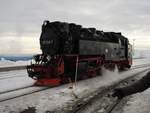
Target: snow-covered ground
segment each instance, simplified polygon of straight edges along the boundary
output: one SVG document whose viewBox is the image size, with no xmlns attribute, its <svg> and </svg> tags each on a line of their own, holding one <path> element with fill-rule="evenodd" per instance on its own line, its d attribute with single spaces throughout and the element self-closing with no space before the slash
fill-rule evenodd
<svg viewBox="0 0 150 113">
<path fill-rule="evenodd" d="M 78 82 L 76 87 L 72 90 L 68 88 L 69 86 L 68 84 L 66 85 L 61 86 L 49 89 L 32 94 L 31 94 L 17 98 L 14 99 L 1 102 L 0 103 L 0 113 L 9 113 L 10 111 L 16 113 L 20 113 L 18 112 L 25 110 L 23 109 L 28 109 L 28 107 L 35 107 L 36 111 L 36 113 L 45 113 L 45 111 L 48 111 L 61 108 L 75 101 L 76 101 L 76 99 L 74 95 L 77 95 L 78 98 L 81 98 L 86 95 L 100 88 L 104 87 L 108 87 L 108 86 L 113 84 L 141 71 L 142 70 L 141 68 L 139 69 L 131 70 L 127 72 L 124 72 L 120 74 L 117 71 L 117 70 L 113 73 L 107 70 L 104 70 L 103 76 L 99 76 L 94 78 L 81 81 Z M 24 82 L 23 79 L 22 82 Z"/>
<path fill-rule="evenodd" d="M 76 87 L 73 90 L 69 89 L 68 90 L 69 84 L 49 89 L 32 94 L 31 94 L 17 98 L 1 102 L 0 103 L 0 113 L 10 113 L 11 111 L 15 113 L 20 113 L 18 112 L 25 110 L 23 109 L 28 109 L 28 107 L 35 107 L 37 112 L 35 113 L 43 113 L 46 111 L 62 108 L 64 106 L 68 105 L 68 104 L 73 102 L 76 101 L 75 95 L 77 95 L 79 99 L 80 98 L 81 98 L 87 94 L 92 92 L 100 88 L 101 87 L 106 87 L 112 84 L 139 72 L 144 69 L 140 68 L 138 69 L 136 69 L 121 73 L 120 75 L 117 71 L 117 70 L 113 73 L 109 71 L 105 70 L 104 71 L 103 76 L 99 76 L 94 78 L 81 81 L 78 82 Z M 0 80 L 0 92 L 1 92 L 17 88 L 22 87 L 26 87 L 24 86 L 30 85 L 34 83 L 34 81 L 27 76 L 26 70 L 21 70 L 19 71 L 14 71 L 4 72 L 0 72 L 0 77 L 16 76 L 21 75 L 20 77 L 10 78 Z M 148 64 L 149 63 L 150 65 L 150 61 L 147 59 L 136 59 L 134 65 Z M 125 108 L 128 109 L 130 108 Z"/>
<path fill-rule="evenodd" d="M 3 67 L 7 67 L 20 66 L 25 66 L 30 64 L 30 60 L 26 61 L 18 61 L 14 62 L 16 61 L 4 60 L 6 59 L 1 59 L 0 62 L 0 68 Z"/>
<path fill-rule="evenodd" d="M 143 65 L 141 64 L 146 64 L 150 63 L 150 58 L 145 58 L 143 59 L 133 59 L 133 65 L 131 66 Z"/>
<path fill-rule="evenodd" d="M 144 91 L 145 92 L 135 94 L 131 96 L 131 99 L 130 97 L 123 109 L 123 112 L 121 113 L 150 113 L 150 88 Z"/>
<path fill-rule="evenodd" d="M 5 72 L 0 72 L 0 87 L 1 85 L 0 89 L 0 93 L 3 92 L 16 89 L 29 86 L 33 85 L 34 81 L 34 80 L 28 77 L 27 72 L 26 70 L 17 70 L 13 71 Z"/>
</svg>

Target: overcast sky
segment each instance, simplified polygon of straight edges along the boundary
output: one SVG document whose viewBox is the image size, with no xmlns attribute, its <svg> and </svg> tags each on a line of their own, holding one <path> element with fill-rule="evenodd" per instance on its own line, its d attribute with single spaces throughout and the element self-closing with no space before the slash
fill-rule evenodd
<svg viewBox="0 0 150 113">
<path fill-rule="evenodd" d="M 135 48 L 143 50 L 144 49 L 150 49 L 150 31 L 150 0 L 0 0 L 0 55 L 3 54 L 35 54 L 40 52 L 39 43 L 39 39 L 41 31 L 41 27 L 43 20 L 47 19 L 51 21 L 56 21 L 56 20 L 60 21 L 73 22 L 81 25 L 84 27 L 95 27 L 100 30 L 109 31 L 122 32 L 123 35 L 129 38 L 131 43 L 133 43 L 133 39 L 135 39 Z"/>
</svg>

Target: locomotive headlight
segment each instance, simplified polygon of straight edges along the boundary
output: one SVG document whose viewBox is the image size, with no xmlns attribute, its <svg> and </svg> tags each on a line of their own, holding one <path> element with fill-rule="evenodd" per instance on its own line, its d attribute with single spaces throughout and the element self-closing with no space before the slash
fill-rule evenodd
<svg viewBox="0 0 150 113">
<path fill-rule="evenodd" d="M 35 64 L 36 63 L 34 58 L 33 60 L 32 58 L 31 63 L 31 64 Z"/>
<path fill-rule="evenodd" d="M 108 53 L 108 49 L 106 47 L 105 52 Z"/>
</svg>

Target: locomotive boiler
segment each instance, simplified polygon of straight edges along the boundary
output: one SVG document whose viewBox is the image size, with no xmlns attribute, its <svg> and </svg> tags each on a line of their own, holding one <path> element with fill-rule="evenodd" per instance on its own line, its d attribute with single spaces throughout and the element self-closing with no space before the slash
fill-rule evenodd
<svg viewBox="0 0 150 113">
<path fill-rule="evenodd" d="M 32 60 L 31 65 L 27 66 L 27 71 L 30 78 L 36 79 L 36 85 L 51 85 L 49 86 L 57 85 L 81 79 L 92 77 L 100 74 L 102 66 L 109 68 L 115 68 L 115 64 L 120 69 L 126 68 L 130 68 L 132 64 L 131 46 L 127 38 L 120 33 L 112 32 L 105 32 L 97 30 L 94 28 L 85 28 L 79 25 L 73 23 L 69 23 L 56 21 L 54 22 L 44 21 L 40 38 L 40 46 L 42 53 L 34 56 Z"/>
</svg>

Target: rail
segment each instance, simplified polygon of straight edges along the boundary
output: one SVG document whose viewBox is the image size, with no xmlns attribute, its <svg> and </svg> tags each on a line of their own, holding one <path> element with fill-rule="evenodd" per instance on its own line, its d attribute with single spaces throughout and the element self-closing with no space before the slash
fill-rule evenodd
<svg viewBox="0 0 150 113">
<path fill-rule="evenodd" d="M 6 67 L 0 67 L 0 72 L 10 71 L 17 70 L 21 70 L 26 69 L 26 68 L 25 64 L 24 66 L 18 66 Z"/>
</svg>

